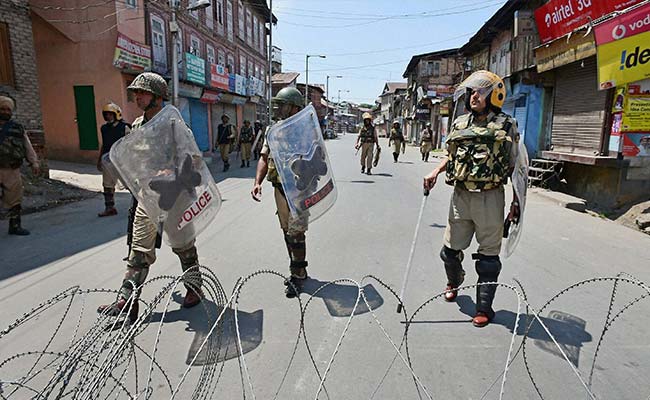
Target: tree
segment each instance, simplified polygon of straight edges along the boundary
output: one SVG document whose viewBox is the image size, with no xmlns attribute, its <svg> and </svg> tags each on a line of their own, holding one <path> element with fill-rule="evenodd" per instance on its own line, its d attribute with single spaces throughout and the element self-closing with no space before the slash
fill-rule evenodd
<svg viewBox="0 0 650 400">
<path fill-rule="evenodd" d="M 373 105 L 366 103 L 363 103 L 359 104 L 360 109 L 361 108 L 365 108 L 372 109 L 374 105 Z"/>
</svg>

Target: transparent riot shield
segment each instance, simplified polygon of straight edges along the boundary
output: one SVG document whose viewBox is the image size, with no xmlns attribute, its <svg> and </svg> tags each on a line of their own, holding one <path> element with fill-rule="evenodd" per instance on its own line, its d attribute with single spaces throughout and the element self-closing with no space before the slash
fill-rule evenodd
<svg viewBox="0 0 650 400">
<path fill-rule="evenodd" d="M 524 221 L 528 183 L 528 167 L 529 163 L 527 151 L 522 137 L 519 142 L 518 147 L 518 156 L 515 168 L 512 175 L 512 185 L 517 196 L 520 209 L 520 214 L 518 220 L 510 223 L 508 229 L 507 238 L 503 250 L 504 255 L 506 258 L 511 256 L 519 242 L 522 232 Z"/>
<path fill-rule="evenodd" d="M 337 197 L 337 191 L 327 152 L 314 106 L 310 105 L 297 114 L 270 127 L 267 133 L 267 141 L 271 155 L 274 161 L 293 217 L 302 221 L 312 222 L 322 215 L 333 206 Z"/>
<path fill-rule="evenodd" d="M 163 238 L 171 247 L 182 247 L 195 238 L 215 217 L 221 206 L 221 197 L 216 185 L 203 159 L 190 128 L 184 123 L 179 110 L 168 104 L 148 122 L 114 144 L 110 152 L 110 160 L 124 183 L 146 211 L 150 219 L 156 224 L 163 224 Z"/>
</svg>

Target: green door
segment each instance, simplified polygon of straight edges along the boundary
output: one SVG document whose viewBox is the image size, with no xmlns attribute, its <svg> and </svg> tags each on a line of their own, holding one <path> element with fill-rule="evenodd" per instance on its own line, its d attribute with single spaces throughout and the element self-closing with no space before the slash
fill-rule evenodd
<svg viewBox="0 0 650 400">
<path fill-rule="evenodd" d="M 74 90 L 76 110 L 80 149 L 83 150 L 98 150 L 97 122 L 95 112 L 95 102 L 93 86 L 74 86 Z"/>
</svg>

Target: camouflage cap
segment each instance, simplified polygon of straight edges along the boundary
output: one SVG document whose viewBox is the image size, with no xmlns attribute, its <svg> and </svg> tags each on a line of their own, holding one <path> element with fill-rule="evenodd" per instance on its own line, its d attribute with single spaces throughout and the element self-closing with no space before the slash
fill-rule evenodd
<svg viewBox="0 0 650 400">
<path fill-rule="evenodd" d="M 162 76 L 152 72 L 145 72 L 140 74 L 139 74 L 127 88 L 129 92 L 137 90 L 142 90 L 153 94 L 153 95 L 161 97 L 166 100 L 168 96 L 168 87 L 166 82 Z"/>
</svg>

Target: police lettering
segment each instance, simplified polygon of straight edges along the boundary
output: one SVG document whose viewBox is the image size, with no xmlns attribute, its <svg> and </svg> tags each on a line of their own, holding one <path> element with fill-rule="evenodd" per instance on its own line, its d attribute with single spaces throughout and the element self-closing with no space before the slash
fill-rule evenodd
<svg viewBox="0 0 650 400">
<path fill-rule="evenodd" d="M 194 218 L 199 216 L 206 207 L 212 201 L 212 197 L 210 193 L 206 190 L 187 210 L 185 210 L 178 224 L 178 230 L 182 229 L 186 225 L 192 222 Z"/>
</svg>

